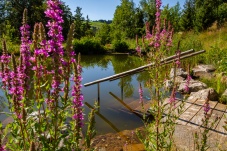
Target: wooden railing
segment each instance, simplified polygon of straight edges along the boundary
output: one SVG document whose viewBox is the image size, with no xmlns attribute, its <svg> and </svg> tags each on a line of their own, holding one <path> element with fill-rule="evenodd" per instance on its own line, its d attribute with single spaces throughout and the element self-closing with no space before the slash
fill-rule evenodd
<svg viewBox="0 0 227 151">
<path fill-rule="evenodd" d="M 102 83 L 100 82 L 111 81 L 116 80 L 122 78 L 126 76 L 132 75 L 137 73 L 142 72 L 149 67 L 153 67 L 155 64 L 153 63 L 151 63 L 140 67 L 123 72 L 110 76 L 100 79 L 87 83 L 84 84 L 85 87 L 92 85 Z M 180 56 L 181 61 L 183 59 L 184 59 L 200 54 L 205 52 L 205 50 L 201 50 L 196 52 L 192 49 L 181 53 Z M 175 55 L 165 58 L 161 61 L 161 65 L 167 64 L 171 63 L 177 59 L 178 55 Z"/>
<path fill-rule="evenodd" d="M 100 79 L 87 83 L 84 84 L 85 87 L 92 85 L 97 84 L 98 98 L 98 106 L 100 103 L 100 84 L 101 82 L 117 80 L 118 79 L 131 75 L 141 72 L 145 71 L 146 69 L 150 67 L 154 67 L 155 63 L 151 63 L 146 65 L 123 72 L 110 76 Z M 205 50 L 201 50 L 196 52 L 192 49 L 181 53 L 180 56 L 180 60 L 188 58 L 205 52 Z M 177 60 L 178 59 L 178 55 L 174 55 L 169 57 L 168 57 L 161 60 L 161 65 L 172 63 L 172 62 Z"/>
</svg>

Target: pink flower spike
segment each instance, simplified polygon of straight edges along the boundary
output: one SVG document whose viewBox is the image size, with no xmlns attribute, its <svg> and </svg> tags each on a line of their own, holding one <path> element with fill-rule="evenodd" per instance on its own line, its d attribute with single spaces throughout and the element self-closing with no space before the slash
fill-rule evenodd
<svg viewBox="0 0 227 151">
<path fill-rule="evenodd" d="M 136 48 L 137 53 L 140 54 L 141 54 L 141 47 L 138 45 Z"/>
<path fill-rule="evenodd" d="M 6 151 L 5 147 L 6 148 L 7 147 L 3 146 L 0 145 L 0 151 Z"/>
<path fill-rule="evenodd" d="M 143 106 L 143 91 L 141 83 L 139 85 L 139 91 L 140 101 L 139 104 L 140 102 Z"/>
<path fill-rule="evenodd" d="M 206 115 L 209 111 L 210 109 L 210 106 L 208 102 L 206 102 L 203 106 L 203 108 Z"/>
</svg>

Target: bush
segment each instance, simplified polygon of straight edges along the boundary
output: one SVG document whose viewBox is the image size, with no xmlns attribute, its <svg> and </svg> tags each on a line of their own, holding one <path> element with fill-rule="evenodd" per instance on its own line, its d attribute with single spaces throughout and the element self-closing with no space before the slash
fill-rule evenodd
<svg viewBox="0 0 227 151">
<path fill-rule="evenodd" d="M 128 44 L 124 41 L 116 40 L 118 41 L 114 41 L 113 44 L 113 48 L 115 52 L 129 52 L 129 48 Z"/>
<path fill-rule="evenodd" d="M 76 53 L 87 54 L 101 54 L 105 53 L 105 50 L 103 46 L 102 46 L 100 41 L 94 38 L 84 37 L 80 39 L 81 40 L 75 39 L 73 42 L 73 49 L 74 49 Z"/>
<path fill-rule="evenodd" d="M 14 53 L 15 54 L 19 54 L 20 52 L 20 45 L 12 42 L 12 41 L 6 38 L 5 37 L 7 48 L 7 52 L 11 54 Z M 0 46 L 0 53 L 2 53 L 2 45 L 1 43 Z M 0 41 L 2 44 L 3 39 L 4 38 L 1 39 L 0 37 Z"/>
</svg>

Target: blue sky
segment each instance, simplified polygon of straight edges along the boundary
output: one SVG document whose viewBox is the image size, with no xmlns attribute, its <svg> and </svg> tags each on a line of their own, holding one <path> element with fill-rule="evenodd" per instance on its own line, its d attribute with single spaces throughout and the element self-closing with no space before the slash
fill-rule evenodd
<svg viewBox="0 0 227 151">
<path fill-rule="evenodd" d="M 70 7 L 72 12 L 74 13 L 74 10 L 75 12 L 77 6 L 81 7 L 82 8 L 82 12 L 84 17 L 87 15 L 88 15 L 90 20 L 100 20 L 98 19 L 112 20 L 113 16 L 114 13 L 117 5 L 120 5 L 120 0 L 61 0 L 64 2 Z M 168 5 L 173 6 L 179 1 L 182 8 L 185 0 L 162 0 L 163 5 L 170 4 Z M 140 0 L 133 0 L 136 6 L 138 6 Z"/>
</svg>

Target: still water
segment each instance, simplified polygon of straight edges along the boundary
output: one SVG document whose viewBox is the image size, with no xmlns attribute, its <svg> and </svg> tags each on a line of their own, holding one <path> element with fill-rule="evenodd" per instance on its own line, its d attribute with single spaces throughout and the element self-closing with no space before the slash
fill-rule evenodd
<svg viewBox="0 0 227 151">
<path fill-rule="evenodd" d="M 127 129 L 133 129 L 142 126 L 143 124 L 141 119 L 132 113 L 131 113 L 118 101 L 109 93 L 111 92 L 119 98 L 123 100 L 126 104 L 135 101 L 139 101 L 139 95 L 138 91 L 140 81 L 143 86 L 147 78 L 147 73 L 141 73 L 137 74 L 113 81 L 108 81 L 100 83 L 100 108 L 99 113 L 105 117 L 109 121 L 107 122 L 99 116 L 96 116 L 96 129 L 98 134 L 104 134 L 106 133 L 119 131 Z M 138 58 L 133 56 L 121 55 L 109 55 L 107 56 L 82 56 L 82 60 L 83 72 L 82 74 L 83 78 L 83 84 L 89 82 L 119 73 L 125 71 L 138 67 L 144 63 Z M 84 96 L 84 101 L 89 103 L 89 104 L 93 105 L 95 100 L 97 100 L 98 96 L 98 91 L 97 84 L 95 84 L 90 86 L 82 88 L 82 92 Z M 145 100 L 150 98 L 147 88 L 143 88 Z M 88 113 L 89 109 L 86 105 L 85 108 L 85 113 Z M 109 122 L 112 125 L 114 125 L 114 128 L 110 126 Z"/>
<path fill-rule="evenodd" d="M 127 104 L 133 101 L 139 101 L 139 92 L 138 94 L 139 87 L 139 83 L 144 84 L 148 78 L 148 73 L 144 72 L 113 81 L 108 81 L 100 83 L 100 107 L 99 112 L 101 116 L 96 115 L 96 126 L 97 134 L 102 134 L 119 131 L 127 129 L 133 129 L 139 127 L 143 125 L 142 120 L 137 116 L 130 112 L 118 101 L 110 94 L 110 92 L 122 100 Z M 105 55 L 101 56 L 81 56 L 81 63 L 83 68 L 82 77 L 83 77 L 82 84 L 83 84 L 109 76 L 125 71 L 138 67 L 144 64 L 140 58 L 134 56 L 122 55 Z M 86 102 L 93 106 L 95 102 L 98 98 L 97 84 L 86 87 L 83 86 L 82 91 L 84 98 L 84 102 Z M 7 108 L 4 107 L 4 102 L 6 102 L 6 98 L 4 97 L 4 93 L 0 90 L 0 109 L 6 112 L 8 112 Z M 143 88 L 144 94 L 144 101 L 148 100 L 150 97 L 148 90 L 145 88 Z M 90 110 L 85 104 L 84 104 L 85 112 L 85 120 Z M 7 117 L 3 114 L 0 114 L 0 120 L 3 120 Z"/>
</svg>

